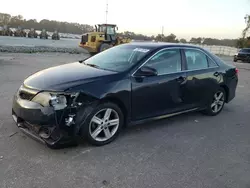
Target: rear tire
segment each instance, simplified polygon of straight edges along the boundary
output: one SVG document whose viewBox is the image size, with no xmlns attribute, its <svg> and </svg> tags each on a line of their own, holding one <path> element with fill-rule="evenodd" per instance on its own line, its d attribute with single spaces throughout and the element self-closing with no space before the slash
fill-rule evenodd
<svg viewBox="0 0 250 188">
<path fill-rule="evenodd" d="M 121 110 L 116 104 L 110 102 L 106 102 L 98 105 L 90 114 L 85 121 L 81 128 L 81 136 L 87 140 L 90 144 L 97 146 L 102 146 L 107 144 L 113 141 L 117 138 L 119 134 L 122 129 L 124 122 L 124 116 Z"/>
<path fill-rule="evenodd" d="M 224 106 L 225 102 L 226 96 L 225 90 L 223 88 L 219 88 L 213 95 L 212 98 L 209 103 L 207 107 L 203 112 L 205 114 L 210 116 L 214 116 L 219 114 L 222 110 Z"/>
</svg>

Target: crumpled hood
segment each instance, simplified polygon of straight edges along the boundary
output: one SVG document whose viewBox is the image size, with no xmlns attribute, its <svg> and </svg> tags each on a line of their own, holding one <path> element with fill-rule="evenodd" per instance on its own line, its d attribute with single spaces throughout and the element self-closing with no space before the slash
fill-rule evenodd
<svg viewBox="0 0 250 188">
<path fill-rule="evenodd" d="M 82 84 L 94 81 L 94 80 L 99 79 L 103 76 L 111 75 L 117 73 L 111 71 L 99 69 L 82 64 L 84 63 L 74 62 L 76 63 L 71 63 L 58 66 L 49 68 L 38 72 L 28 77 L 24 82 L 25 86 L 39 90 L 46 90 L 63 91 L 72 87 Z"/>
</svg>

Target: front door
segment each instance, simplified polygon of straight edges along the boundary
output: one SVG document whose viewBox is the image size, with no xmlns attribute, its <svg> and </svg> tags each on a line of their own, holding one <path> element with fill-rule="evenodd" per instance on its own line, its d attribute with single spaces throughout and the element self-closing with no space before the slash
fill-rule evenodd
<svg viewBox="0 0 250 188">
<path fill-rule="evenodd" d="M 186 80 L 186 73 L 182 71 L 181 53 L 179 49 L 166 49 L 158 52 L 143 65 L 149 67 L 156 69 L 158 73 L 156 76 L 137 76 L 136 72 L 131 78 L 132 84 L 132 120 L 138 120 L 158 116 L 183 110 L 188 108 L 188 107 L 182 97 L 182 90 L 186 88 L 185 86 Z"/>
</svg>

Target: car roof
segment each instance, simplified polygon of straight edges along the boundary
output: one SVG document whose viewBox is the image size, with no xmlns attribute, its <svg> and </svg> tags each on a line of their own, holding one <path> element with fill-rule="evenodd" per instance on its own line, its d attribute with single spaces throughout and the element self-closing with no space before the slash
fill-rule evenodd
<svg viewBox="0 0 250 188">
<path fill-rule="evenodd" d="M 193 45 L 189 44 L 175 43 L 159 42 L 140 42 L 134 41 L 130 43 L 127 43 L 127 45 L 134 45 L 139 47 L 143 47 L 147 48 L 147 47 L 152 49 L 172 47 L 188 47 L 188 48 L 192 47 L 190 48 L 203 49 L 198 46 Z"/>
<path fill-rule="evenodd" d="M 116 24 L 98 24 L 98 26 L 111 26 L 116 27 Z"/>
</svg>

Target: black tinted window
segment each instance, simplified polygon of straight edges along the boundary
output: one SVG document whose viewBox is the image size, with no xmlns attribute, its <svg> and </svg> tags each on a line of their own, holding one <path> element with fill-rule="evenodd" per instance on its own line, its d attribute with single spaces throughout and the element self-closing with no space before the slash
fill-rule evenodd
<svg viewBox="0 0 250 188">
<path fill-rule="evenodd" d="M 187 69 L 190 70 L 197 70 L 201 69 L 208 68 L 208 64 L 206 55 L 203 53 L 197 50 L 185 50 L 185 54 L 187 63 Z"/>
<path fill-rule="evenodd" d="M 164 50 L 158 53 L 151 58 L 145 65 L 156 69 L 159 75 L 164 74 L 177 72 L 181 71 L 181 57 L 180 50 L 176 49 L 172 49 L 174 50 Z"/>
</svg>

